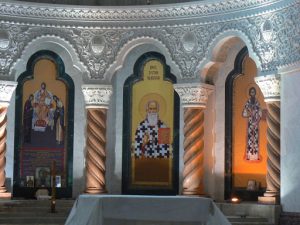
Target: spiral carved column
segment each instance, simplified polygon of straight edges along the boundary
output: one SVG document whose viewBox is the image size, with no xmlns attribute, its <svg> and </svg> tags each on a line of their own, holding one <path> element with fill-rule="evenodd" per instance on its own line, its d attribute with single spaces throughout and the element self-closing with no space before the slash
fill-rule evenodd
<svg viewBox="0 0 300 225">
<path fill-rule="evenodd" d="M 267 105 L 268 112 L 267 123 L 268 127 L 267 132 L 267 152 L 268 156 L 267 163 L 267 176 L 266 180 L 267 184 L 267 191 L 264 196 L 275 196 L 279 194 L 280 188 L 280 102 L 268 102 Z"/>
<path fill-rule="evenodd" d="M 86 146 L 86 187 L 85 192 L 91 194 L 101 194 L 107 192 L 106 187 L 105 172 L 106 174 L 106 134 L 107 126 L 106 128 L 107 110 L 109 105 L 110 97 L 112 93 L 112 89 L 110 85 L 83 85 L 82 88 L 86 105 L 87 113 Z"/>
<path fill-rule="evenodd" d="M 277 75 L 272 75 L 257 77 L 254 79 L 260 88 L 264 96 L 268 111 L 267 124 L 268 128 L 267 129 L 267 173 L 266 177 L 267 189 L 266 193 L 262 196 L 258 198 L 258 201 L 262 203 L 269 203 L 274 204 L 279 203 L 280 187 L 280 123 L 280 75 L 276 74 Z"/>
<path fill-rule="evenodd" d="M 87 109 L 87 129 L 86 152 L 86 193 L 95 194 L 106 193 L 105 180 L 105 166 L 106 152 L 105 148 L 106 142 L 106 115 L 107 109 Z"/>
<path fill-rule="evenodd" d="M 6 145 L 7 133 L 6 129 L 7 125 L 7 112 L 11 97 L 17 85 L 17 82 L 0 80 L 0 199 L 4 199 L 11 198 L 11 193 L 7 192 L 7 190 L 5 186 L 6 175 L 5 171 L 6 159 Z"/>
<path fill-rule="evenodd" d="M 183 185 L 183 195 L 204 195 L 203 179 L 204 171 L 203 165 L 204 151 L 204 110 L 199 108 L 185 108 L 184 111 L 184 147 L 184 154 Z"/>
<path fill-rule="evenodd" d="M 6 118 L 7 111 L 7 107 L 1 106 L 0 107 L 0 193 L 4 193 L 7 192 L 5 185 L 5 181 L 6 177 L 5 173 L 6 157 L 5 158 L 6 150 L 6 134 L 7 116 Z"/>
<path fill-rule="evenodd" d="M 204 112 L 208 98 L 209 94 L 214 90 L 213 86 L 206 84 L 193 84 L 178 84 L 174 85 L 175 91 L 179 94 L 184 111 L 184 126 L 183 130 L 184 134 L 184 141 L 183 145 L 184 151 L 183 161 L 184 165 L 183 172 L 183 179 L 182 190 L 183 195 L 193 195 L 191 196 L 200 195 L 205 195 L 204 190 L 204 121 Z"/>
</svg>

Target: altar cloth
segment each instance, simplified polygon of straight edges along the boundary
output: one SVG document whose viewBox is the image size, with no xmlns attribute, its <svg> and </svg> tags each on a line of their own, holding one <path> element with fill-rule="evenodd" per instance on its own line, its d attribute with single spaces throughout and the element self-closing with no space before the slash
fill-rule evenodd
<svg viewBox="0 0 300 225">
<path fill-rule="evenodd" d="M 65 225 L 133 225 L 177 225 L 181 224 L 190 225 L 231 225 L 218 208 L 211 198 L 177 196 L 151 196 L 119 195 L 88 195 L 84 194 L 79 196 L 75 202 Z"/>
</svg>

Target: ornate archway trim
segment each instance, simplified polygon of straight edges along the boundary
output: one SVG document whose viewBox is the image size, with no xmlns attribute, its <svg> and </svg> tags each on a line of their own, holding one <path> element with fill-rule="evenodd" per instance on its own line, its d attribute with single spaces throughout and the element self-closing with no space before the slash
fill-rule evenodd
<svg viewBox="0 0 300 225">
<path fill-rule="evenodd" d="M 209 46 L 204 58 L 199 64 L 197 68 L 197 74 L 200 74 L 200 70 L 203 69 L 206 64 L 214 62 L 214 53 L 213 53 L 220 43 L 227 38 L 234 37 L 236 37 L 240 39 L 247 47 L 249 56 L 253 59 L 259 70 L 261 69 L 261 60 L 254 50 L 253 45 L 250 38 L 249 38 L 247 34 L 246 34 L 240 30 L 234 29 L 230 29 L 232 30 L 226 30 L 217 35 L 209 44 Z M 201 77 L 201 80 L 205 81 L 205 77 Z"/>
<path fill-rule="evenodd" d="M 161 50 L 160 53 L 166 57 L 166 64 L 169 65 L 172 71 L 170 72 L 173 74 L 179 79 L 182 78 L 182 74 L 178 65 L 174 60 L 172 57 L 172 55 L 169 50 L 164 43 L 157 39 L 152 37 L 146 36 L 142 37 L 139 37 L 131 40 L 126 43 L 119 51 L 113 63 L 106 72 L 105 79 L 109 83 L 113 77 L 114 72 L 120 70 L 123 66 L 125 60 L 129 53 L 135 48 L 137 48 L 143 45 L 152 45 L 156 47 Z"/>
<path fill-rule="evenodd" d="M 26 70 L 26 64 L 30 57 L 36 52 L 43 50 L 47 50 L 52 51 L 59 55 L 63 60 L 66 68 L 66 72 L 72 76 L 72 74 L 67 70 L 73 67 L 80 71 L 86 76 L 88 72 L 87 68 L 84 64 L 80 59 L 77 51 L 72 44 L 65 39 L 61 37 L 53 35 L 43 35 L 36 38 L 27 43 L 27 44 L 21 52 L 19 56 L 11 68 L 10 73 L 16 80 L 20 74 Z"/>
</svg>

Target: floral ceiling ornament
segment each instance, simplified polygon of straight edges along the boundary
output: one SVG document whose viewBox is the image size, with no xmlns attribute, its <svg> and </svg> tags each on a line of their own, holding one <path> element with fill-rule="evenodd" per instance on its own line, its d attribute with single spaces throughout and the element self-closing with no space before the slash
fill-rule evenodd
<svg viewBox="0 0 300 225">
<path fill-rule="evenodd" d="M 272 21 L 268 19 L 262 24 L 261 30 L 264 41 L 267 43 L 271 42 L 271 41 L 273 37 L 273 28 Z"/>
</svg>

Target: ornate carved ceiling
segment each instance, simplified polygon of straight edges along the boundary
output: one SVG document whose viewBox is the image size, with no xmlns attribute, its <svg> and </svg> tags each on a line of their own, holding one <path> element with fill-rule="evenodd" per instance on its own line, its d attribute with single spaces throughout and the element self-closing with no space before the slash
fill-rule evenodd
<svg viewBox="0 0 300 225">
<path fill-rule="evenodd" d="M 145 5 L 152 4 L 150 5 L 163 4 L 170 4 L 187 2 L 198 1 L 202 1 L 200 0 L 84 0 L 86 1 L 78 0 L 22 0 L 20 1 L 27 2 L 36 2 L 40 3 L 57 4 L 78 5 L 102 6 L 116 6 L 137 5 Z"/>
<path fill-rule="evenodd" d="M 173 62 L 181 70 L 181 79 L 193 79 L 198 76 L 202 66 L 210 60 L 213 47 L 225 37 L 238 37 L 247 45 L 250 55 L 255 61 L 262 74 L 274 74 L 279 67 L 285 67 L 300 61 L 300 25 L 298 21 L 300 10 L 300 0 L 227 0 L 225 1 L 209 1 L 185 3 L 172 5 L 121 7 L 102 7 L 72 6 L 49 4 L 41 4 L 0 1 L 0 76 L 9 78 L 12 69 L 27 47 L 32 45 L 41 38 L 63 40 L 76 53 L 77 57 L 87 70 L 87 79 L 103 81 L 107 80 L 108 71 L 116 61 L 123 49 L 131 43 L 147 38 L 153 40 L 153 44 L 167 49 Z"/>
</svg>

